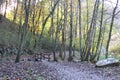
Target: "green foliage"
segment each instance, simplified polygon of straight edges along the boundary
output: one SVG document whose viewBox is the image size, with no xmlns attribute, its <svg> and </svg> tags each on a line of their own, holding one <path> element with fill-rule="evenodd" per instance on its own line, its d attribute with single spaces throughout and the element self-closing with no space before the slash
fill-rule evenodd
<svg viewBox="0 0 120 80">
<path fill-rule="evenodd" d="M 53 43 L 50 37 L 46 36 L 42 38 L 40 44 L 43 49 L 45 49 L 52 50 L 53 48 Z"/>
<path fill-rule="evenodd" d="M 17 39 L 18 41 L 17 36 L 18 36 L 15 32 L 11 32 L 9 28 L 6 28 L 8 26 L 4 26 L 6 29 L 0 29 L 0 42 L 1 44 L 10 45 L 16 45 L 14 46 L 18 45 Z"/>
<path fill-rule="evenodd" d="M 119 59 L 120 59 L 120 45 L 117 45 L 112 48 L 110 50 L 111 55 Z"/>
<path fill-rule="evenodd" d="M 59 24 L 58 36 L 56 42 L 56 50 L 60 50 L 61 48 L 60 49 L 62 42 L 62 28 L 65 27 L 66 27 L 66 32 L 65 30 L 66 36 L 66 43 L 65 43 L 67 47 L 65 48 L 68 50 L 69 41 L 70 27 L 70 5 L 69 0 L 68 1 L 67 17 L 66 26 L 64 26 L 64 15 L 63 17 L 64 11 L 63 4 L 60 3 L 59 7 L 59 12 L 57 12 L 58 9 L 55 9 L 53 17 L 53 26 L 51 26 L 51 14 L 45 25 L 44 31 L 42 36 L 41 40 L 39 40 L 43 25 L 42 27 L 42 25 L 48 15 L 50 14 L 51 8 L 50 0 L 43 0 L 40 2 L 36 4 L 35 7 L 32 4 L 30 7 L 30 13 L 28 21 L 29 27 L 29 29 L 27 29 L 27 32 L 25 36 L 24 44 L 24 48 L 27 48 L 33 50 L 36 43 L 37 41 L 37 47 L 50 50 L 52 51 L 54 49 L 54 45 L 56 32 L 57 27 Z M 96 31 L 94 36 L 95 36 L 94 40 L 92 35 L 92 41 L 86 40 L 86 37 L 88 37 L 88 31 L 89 30 L 91 22 L 93 9 L 94 9 L 94 5 L 95 1 L 93 0 L 88 0 L 88 3 L 92 3 L 88 5 L 89 10 L 88 17 L 87 19 L 87 13 L 86 2 L 82 3 L 82 12 L 81 16 L 82 20 L 81 19 L 82 31 L 82 49 L 85 48 L 84 50 L 85 50 L 89 44 L 91 44 L 90 46 L 91 48 L 89 53 L 87 54 L 92 55 L 96 54 L 96 46 L 98 41 L 98 37 L 100 28 L 101 7 L 101 5 L 100 5 L 96 22 L 97 23 L 93 32 Z M 15 22 L 11 25 L 15 11 L 13 11 L 9 13 L 7 13 L 7 18 L 9 19 L 5 19 L 5 21 L 0 25 L 2 26 L 0 30 L 0 43 L 2 43 L 8 45 L 17 45 L 17 48 L 20 42 L 20 39 L 18 35 L 18 27 L 20 19 L 21 11 L 21 4 L 19 4 L 19 5 Z M 103 29 L 102 32 L 102 37 L 104 37 L 103 46 L 106 46 L 106 43 L 108 39 L 108 33 L 110 29 L 110 22 L 106 22 L 103 24 L 103 28 L 105 25 L 105 29 Z M 75 39 L 74 34 L 71 34 L 73 35 L 73 39 L 72 48 L 74 47 L 75 52 L 76 51 L 80 51 L 79 46 L 80 48 L 79 36 L 78 34 L 76 38 Z M 75 28 L 77 22 L 77 34 L 79 31 L 78 20 L 76 20 L 76 13 L 78 13 L 77 9 L 74 6 L 73 8 L 73 12 L 74 14 L 72 20 L 73 18 L 73 27 Z M 119 51 L 120 46 L 116 46 L 110 51 L 112 52 L 116 55 L 120 53 L 120 49 Z M 53 32 L 53 39 L 52 41 L 51 34 L 48 33 L 50 28 L 51 27 L 55 28 L 50 32 Z M 25 15 L 25 10 L 23 8 L 22 19 L 23 17 L 22 23 L 24 23 Z M 78 3 L 75 1 L 72 3 L 78 6 Z M 41 9 L 40 18 L 41 19 L 38 19 L 39 13 Z M 69 60 L 72 60 L 72 57 L 69 57 Z M 103 34 L 104 30 L 105 30 L 105 34 Z M 89 41 L 88 44 L 87 43 L 86 45 L 87 41 Z M 57 15 L 59 15 L 58 17 L 57 19 Z M 34 17 L 34 21 L 33 23 L 33 19 Z M 88 30 L 87 31 L 87 26 L 88 28 Z M 86 55 L 87 53 L 83 54 Z M 104 14 L 105 16 L 106 16 L 106 14 Z M 112 32 L 115 33 L 115 31 Z M 88 23 L 87 21 L 88 18 Z M 91 32 L 90 35 L 92 32 L 91 30 Z M 62 16 L 62 20 L 61 18 Z M 58 21 L 58 25 L 57 24 Z M 73 32 L 74 33 L 74 29 Z M 74 46 L 75 44 L 75 48 Z M 88 57 L 89 59 L 89 56 Z"/>
</svg>

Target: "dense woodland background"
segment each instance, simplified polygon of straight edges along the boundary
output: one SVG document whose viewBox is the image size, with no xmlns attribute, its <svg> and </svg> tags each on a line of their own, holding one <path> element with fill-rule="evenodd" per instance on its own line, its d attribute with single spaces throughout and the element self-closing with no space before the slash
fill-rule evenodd
<svg viewBox="0 0 120 80">
<path fill-rule="evenodd" d="M 15 54 L 16 56 L 16 62 L 19 62 L 20 55 L 23 54 L 27 54 L 24 51 L 30 54 L 34 54 L 35 50 L 37 52 L 42 52 L 42 50 L 46 50 L 50 52 L 53 56 L 53 60 L 56 61 L 59 59 L 63 60 L 67 58 L 69 62 L 70 61 L 74 60 L 74 58 L 82 61 L 90 61 L 92 62 L 97 61 L 104 58 L 113 57 L 120 59 L 120 47 L 119 42 L 120 44 L 120 22 L 119 24 L 120 9 L 119 0 L 112 1 L 106 0 L 1 0 L 0 3 L 0 35 L 0 47 L 3 47 L 9 49 L 6 51 L 10 52 L 10 56 L 11 55 Z M 0 52 L 2 57 L 9 54 L 3 54 L 4 50 L 3 52 Z"/>
</svg>

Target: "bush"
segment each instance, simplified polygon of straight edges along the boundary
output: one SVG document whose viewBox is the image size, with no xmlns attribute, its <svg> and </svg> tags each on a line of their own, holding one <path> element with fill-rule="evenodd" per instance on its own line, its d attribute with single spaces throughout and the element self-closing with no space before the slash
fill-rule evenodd
<svg viewBox="0 0 120 80">
<path fill-rule="evenodd" d="M 117 45 L 112 48 L 110 50 L 111 55 L 115 56 L 116 58 L 120 58 L 120 45 Z"/>
</svg>

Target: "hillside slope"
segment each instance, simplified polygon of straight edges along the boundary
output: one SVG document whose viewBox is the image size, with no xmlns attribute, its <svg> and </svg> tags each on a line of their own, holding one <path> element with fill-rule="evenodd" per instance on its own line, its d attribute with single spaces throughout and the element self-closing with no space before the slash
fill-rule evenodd
<svg viewBox="0 0 120 80">
<path fill-rule="evenodd" d="M 0 24 L 0 44 L 10 45 L 17 44 L 17 37 L 18 39 L 17 35 L 18 37 L 17 32 L 17 24 L 13 23 L 13 25 L 12 22 L 8 19 L 4 18 L 2 18 L 2 22 Z M 12 24 L 12 27 L 11 25 Z"/>
</svg>

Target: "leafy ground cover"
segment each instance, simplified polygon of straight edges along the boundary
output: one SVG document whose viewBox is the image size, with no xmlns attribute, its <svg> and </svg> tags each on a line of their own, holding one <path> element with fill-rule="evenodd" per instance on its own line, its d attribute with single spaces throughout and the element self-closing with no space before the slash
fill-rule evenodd
<svg viewBox="0 0 120 80">
<path fill-rule="evenodd" d="M 94 64 L 86 62 L 66 62 L 68 61 L 62 62 L 53 62 L 51 61 L 49 62 L 46 60 L 41 61 L 43 62 L 37 61 L 36 62 L 32 60 L 30 61 L 28 61 L 28 58 L 32 58 L 29 56 L 22 56 L 21 59 L 22 60 L 18 63 L 14 63 L 14 57 L 8 58 L 4 58 L 0 63 L 0 80 L 120 80 L 120 66 L 108 67 L 100 68 L 96 68 Z"/>
</svg>

